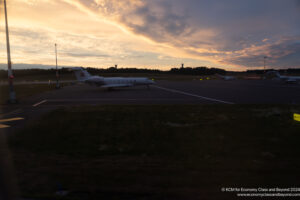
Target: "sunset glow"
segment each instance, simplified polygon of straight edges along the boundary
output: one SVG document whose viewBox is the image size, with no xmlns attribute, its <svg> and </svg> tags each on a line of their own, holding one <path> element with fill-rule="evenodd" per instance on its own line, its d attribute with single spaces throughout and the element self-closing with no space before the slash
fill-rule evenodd
<svg viewBox="0 0 300 200">
<path fill-rule="evenodd" d="M 268 57 L 268 67 L 275 68 L 293 68 L 300 67 L 300 0 L 294 0 L 225 0 L 214 0 L 210 1 L 198 0 L 150 0 L 26 0 L 8 0 L 8 8 L 11 44 L 12 63 L 55 65 L 54 44 L 58 44 L 59 65 L 108 68 L 117 64 L 121 67 L 154 68 L 165 70 L 175 67 L 180 67 L 182 62 L 187 66 L 195 67 L 199 66 L 218 67 L 233 70 L 257 69 L 263 67 L 264 56 Z M 4 25 L 3 6 L 1 2 L 0 63 L 6 63 L 6 53 Z"/>
</svg>

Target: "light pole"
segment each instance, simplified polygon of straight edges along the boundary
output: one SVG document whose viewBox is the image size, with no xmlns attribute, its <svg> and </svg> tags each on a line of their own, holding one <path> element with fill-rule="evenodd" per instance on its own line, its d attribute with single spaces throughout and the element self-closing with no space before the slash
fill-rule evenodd
<svg viewBox="0 0 300 200">
<path fill-rule="evenodd" d="M 265 56 L 264 56 L 264 74 L 266 71 L 266 59 L 269 57 Z"/>
<path fill-rule="evenodd" d="M 7 51 L 8 69 L 8 73 L 9 91 L 9 98 L 8 102 L 13 104 L 17 102 L 16 97 L 15 91 L 14 90 L 13 83 L 14 75 L 13 77 L 12 67 L 10 51 L 9 31 L 8 26 L 7 11 L 6 0 L 4 0 L 5 19 L 6 27 L 6 35 Z"/>
<path fill-rule="evenodd" d="M 58 67 L 57 56 L 57 45 L 55 42 L 55 48 L 56 62 L 56 87 L 57 89 L 60 88 L 59 79 Z"/>
<path fill-rule="evenodd" d="M 266 59 L 269 57 L 265 56 L 264 56 L 264 79 L 266 79 Z"/>
<path fill-rule="evenodd" d="M 0 199 L 2 199 L 15 200 L 16 198 L 15 186 L 14 181 L 11 175 L 13 174 L 12 171 L 11 161 L 6 143 L 6 141 L 5 132 L 1 131 L 4 129 L 1 129 L 0 134 L 0 147 L 1 145 L 0 152 Z M 5 14 L 6 30 L 7 50 L 8 66 L 8 70 L 9 90 L 9 98 L 8 102 L 11 103 L 16 103 L 16 97 L 15 93 L 13 89 L 13 84 L 12 80 L 13 78 L 13 74 L 11 69 L 11 65 L 10 50 L 8 30 L 7 15 L 6 0 L 4 0 L 4 8 Z M 0 7 L 2 2 L 1 0 L 0 0 Z"/>
</svg>

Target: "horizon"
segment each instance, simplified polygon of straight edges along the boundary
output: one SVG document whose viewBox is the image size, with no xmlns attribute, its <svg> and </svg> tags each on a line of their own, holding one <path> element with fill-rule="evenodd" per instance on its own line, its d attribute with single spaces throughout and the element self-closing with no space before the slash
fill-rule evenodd
<svg viewBox="0 0 300 200">
<path fill-rule="evenodd" d="M 246 0 L 242 2 L 237 0 L 229 0 L 225 2 L 218 0 L 214 0 L 209 2 L 190 0 L 184 2 L 177 0 L 156 0 L 149 2 L 142 0 L 125 0 L 121 2 L 116 0 L 58 0 L 54 1 L 44 0 L 10 0 L 8 4 L 8 19 L 10 32 L 11 54 L 15 66 L 22 65 L 38 65 L 51 66 L 55 63 L 54 44 L 58 43 L 58 58 L 59 66 L 78 66 L 100 68 L 107 68 L 116 64 L 122 67 L 131 68 L 142 68 L 168 70 L 174 67 L 180 67 L 182 62 L 188 67 L 206 66 L 210 68 L 219 68 L 231 71 L 243 71 L 264 68 L 264 57 L 267 56 L 267 68 L 277 69 L 300 68 L 300 28 L 298 24 L 300 17 L 300 0 L 285 0 Z M 1 12 L 1 25 L 0 62 L 5 64 L 6 56 L 6 50 L 3 12 Z"/>
<path fill-rule="evenodd" d="M 21 63 L 17 64 L 13 64 L 13 70 L 25 70 L 38 69 L 45 70 L 56 69 L 56 66 L 54 65 L 31 64 L 30 64 Z M 227 70 L 223 68 L 219 68 L 206 66 L 198 66 L 196 67 L 186 66 L 183 68 L 197 68 L 204 67 L 210 69 L 221 69 L 226 71 L 227 72 L 238 72 L 257 71 L 263 71 L 264 69 L 255 68 L 245 69 L 239 71 Z M 142 69 L 151 70 L 155 70 L 167 72 L 174 68 L 180 69 L 182 67 L 176 66 L 175 66 L 169 69 L 150 68 L 142 67 L 137 68 L 135 67 L 129 67 L 123 66 L 125 67 L 119 67 L 116 69 L 133 69 L 144 70 Z M 87 67 L 79 66 L 75 66 L 61 65 L 63 66 L 58 66 L 58 69 L 69 68 L 78 67 L 89 68 L 107 70 L 110 68 L 114 68 L 114 66 L 106 67 L 95 67 L 85 66 Z M 286 70 L 300 70 L 300 66 L 299 68 L 267 68 L 264 70 L 268 71 L 273 70 L 279 71 Z M 3 63 L 0 63 L 0 70 L 4 70 L 7 71 L 7 64 Z"/>
</svg>

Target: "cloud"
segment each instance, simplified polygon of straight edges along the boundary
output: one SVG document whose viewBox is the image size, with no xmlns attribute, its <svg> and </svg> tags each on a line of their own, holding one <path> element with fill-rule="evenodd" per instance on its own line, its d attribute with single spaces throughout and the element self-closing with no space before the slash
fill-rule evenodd
<svg viewBox="0 0 300 200">
<path fill-rule="evenodd" d="M 295 4 L 299 6 L 299 0 L 294 1 L 272 0 L 249 0 L 245 1 L 233 0 L 222 1 L 220 0 L 207 1 L 201 0 L 189 0 L 185 1 L 173 0 L 155 0 L 151 1 L 141 0 L 125 0 L 121 1 L 95 0 L 80 0 L 81 4 L 90 10 L 113 20 L 116 20 L 125 27 L 136 34 L 144 36 L 159 44 L 166 44 L 175 48 L 179 48 L 189 55 L 204 59 L 210 60 L 211 62 L 249 67 L 257 67 L 261 66 L 256 57 L 264 49 L 275 58 L 281 53 L 287 57 L 298 53 L 297 40 L 282 40 L 283 37 L 296 37 L 300 35 L 299 24 L 300 16 Z M 294 59 L 294 66 L 300 66 L 299 60 Z M 283 61 L 278 58 L 271 64 L 277 65 L 275 61 Z M 240 55 L 240 52 L 246 52 L 250 55 Z"/>
<path fill-rule="evenodd" d="M 193 31 L 190 25 L 189 27 L 188 17 L 184 15 L 180 15 L 176 13 L 173 9 L 172 4 L 164 2 L 166 3 L 159 5 L 160 9 L 156 9 L 148 5 L 145 5 L 136 9 L 128 15 L 122 16 L 120 20 L 128 27 L 136 33 L 144 35 L 153 39 L 156 41 L 169 43 L 171 41 L 169 40 L 176 41 L 175 38 L 181 38 L 190 35 Z M 169 12 L 163 12 L 168 11 Z"/>
<path fill-rule="evenodd" d="M 171 67 L 174 62 L 160 64 L 154 59 L 160 55 L 172 54 L 175 51 L 166 51 L 168 47 L 161 48 L 161 45 L 149 42 L 147 38 L 138 36 L 131 33 L 111 18 L 117 20 L 118 16 L 116 8 L 106 9 L 110 14 L 109 18 L 99 14 L 100 7 L 96 5 L 95 1 L 81 1 L 84 3 L 74 0 L 60 0 L 54 1 L 44 0 L 38 1 L 30 0 L 26 1 L 18 0 L 13 0 L 8 3 L 9 13 L 9 18 L 12 58 L 14 63 L 31 63 L 52 64 L 54 61 L 54 43 L 58 44 L 59 63 L 67 65 L 77 65 L 99 67 L 107 67 L 119 62 L 119 66 L 136 67 L 144 66 L 155 67 Z M 1 41 L 0 62 L 6 62 L 5 38 L 4 30 L 0 32 Z M 123 3 L 119 1 L 115 1 L 113 5 L 122 6 L 124 11 L 129 11 L 136 4 L 132 3 Z M 115 10 L 115 13 L 110 11 Z"/>
<path fill-rule="evenodd" d="M 106 58 L 111 56 L 108 55 L 103 55 L 95 53 L 91 53 L 85 52 L 86 53 L 79 52 L 81 53 L 75 53 L 69 52 L 67 53 L 63 53 L 60 55 L 71 57 L 82 57 L 87 58 L 91 57 L 92 58 Z"/>
<path fill-rule="evenodd" d="M 184 62 L 193 66 L 206 65 L 214 67 L 222 67 L 238 69 L 256 67 L 262 67 L 261 57 L 268 55 L 269 64 L 275 67 L 280 66 L 287 66 L 300 67 L 299 56 L 299 42 L 300 30 L 299 26 L 300 14 L 300 0 L 242 0 L 209 0 L 150 0 L 59 0 L 55 1 L 47 0 L 13 0 L 9 2 L 12 52 L 14 62 L 23 62 L 49 64 L 53 63 L 54 43 L 58 43 L 60 62 L 66 64 L 89 66 L 110 66 L 116 63 L 132 66 L 145 65 L 152 67 L 161 65 L 167 67 L 172 67 Z M 0 56 L 1 62 L 5 61 L 4 37 L 2 29 L 0 36 L 1 51 Z"/>
<path fill-rule="evenodd" d="M 123 50 L 120 50 L 104 38 L 95 38 L 91 36 L 71 34 L 72 33 L 50 31 L 47 29 L 39 29 L 19 27 L 11 27 L 10 32 L 12 46 L 11 50 L 13 62 L 25 62 L 34 63 L 49 64 L 54 62 L 54 44 L 58 42 L 58 53 L 61 64 L 70 64 L 70 59 L 72 59 L 71 64 L 78 65 L 82 62 L 89 64 L 95 63 L 95 61 L 100 61 L 111 57 L 111 55 L 119 55 L 123 53 Z M 0 55 L 2 59 L 6 57 L 6 53 L 3 47 Z M 4 34 L 2 29 L 1 37 L 4 38 Z M 2 41 L 2 47 L 6 46 L 5 45 L 4 41 Z M 100 47 L 108 46 L 104 49 Z M 40 60 L 44 60 L 41 63 Z"/>
<path fill-rule="evenodd" d="M 237 65 L 249 67 L 263 67 L 263 60 L 264 56 L 268 56 L 268 62 L 269 66 L 276 68 L 292 68 L 299 67 L 300 59 L 300 37 L 286 37 L 274 43 L 258 46 L 254 46 L 235 53 L 235 54 L 228 57 L 220 61 L 222 62 Z"/>
</svg>

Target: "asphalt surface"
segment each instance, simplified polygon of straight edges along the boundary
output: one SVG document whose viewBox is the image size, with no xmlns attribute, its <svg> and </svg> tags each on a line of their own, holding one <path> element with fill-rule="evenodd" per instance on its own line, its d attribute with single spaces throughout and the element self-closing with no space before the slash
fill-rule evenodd
<svg viewBox="0 0 300 200">
<path fill-rule="evenodd" d="M 94 86 L 84 85 L 80 84 L 66 87 L 60 90 L 48 92 L 37 96 L 23 103 L 28 104 L 32 104 L 46 101 L 40 105 L 76 105 L 87 104 L 91 105 L 102 104 L 210 104 L 214 103 L 229 104 L 300 104 L 300 84 L 290 85 L 277 81 L 263 80 L 238 80 L 232 81 L 212 80 L 210 81 L 159 81 L 148 89 L 145 87 L 136 87 L 120 89 L 116 89 L 112 91 L 108 91 Z"/>
<path fill-rule="evenodd" d="M 24 118 L 24 120 L 18 120 L 0 124 L 9 125 L 11 130 L 19 127 L 23 127 L 28 121 L 33 121 L 43 114 L 59 107 L 63 107 L 83 105 L 123 104 L 135 105 L 146 104 L 176 104 L 180 105 L 187 104 L 274 104 L 300 104 L 300 84 L 290 85 L 278 81 L 264 80 L 241 80 L 225 81 L 221 80 L 195 81 L 157 81 L 157 84 L 150 87 L 150 90 L 146 87 L 137 87 L 118 89 L 111 91 L 94 86 L 79 84 L 68 86 L 61 89 L 45 92 L 24 100 L 16 105 L 11 105 L 2 107 L 0 115 L 0 119 L 17 118 Z"/>
<path fill-rule="evenodd" d="M 3 106 L 0 113 L 0 126 L 7 127 L 0 130 L 1 133 L 12 134 L 16 131 L 25 127 L 33 123 L 44 114 L 60 107 L 66 107 L 80 105 L 126 104 L 178 104 L 179 106 L 185 104 L 278 104 L 300 104 L 300 85 L 287 85 L 281 82 L 264 80 L 237 80 L 231 81 L 211 80 L 209 81 L 159 81 L 148 89 L 145 87 L 126 88 L 109 91 L 96 87 L 82 84 L 68 86 L 58 90 L 50 91 L 36 95 L 19 103 L 20 104 Z"/>
</svg>

